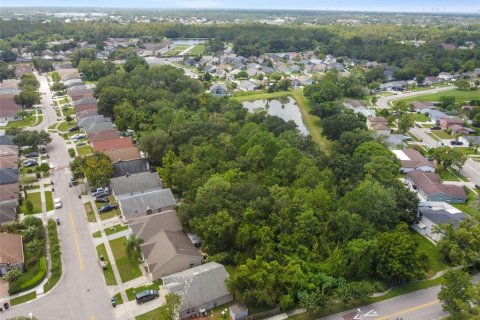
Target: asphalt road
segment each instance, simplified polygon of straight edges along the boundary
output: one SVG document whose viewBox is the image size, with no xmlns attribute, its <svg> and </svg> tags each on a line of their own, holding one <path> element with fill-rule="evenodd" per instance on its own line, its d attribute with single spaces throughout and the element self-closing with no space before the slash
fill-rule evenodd
<svg viewBox="0 0 480 320">
<path fill-rule="evenodd" d="M 441 319 L 449 315 L 443 312 L 440 302 L 436 299 L 440 289 L 440 285 L 426 289 L 417 291 L 380 302 L 344 312 L 320 319 L 322 320 L 394 320 L 398 319 L 409 320 L 428 320 Z M 480 275 L 474 276 L 474 282 L 480 281 Z"/>
<path fill-rule="evenodd" d="M 111 305 L 105 282 L 99 266 L 96 251 L 90 233 L 82 201 L 78 197 L 80 191 L 75 188 L 68 188 L 68 182 L 71 177 L 68 167 L 70 159 L 64 139 L 57 134 L 53 132 L 52 140 L 47 149 L 50 161 L 56 165 L 51 178 L 54 184 L 54 197 L 60 197 L 63 203 L 63 208 L 55 210 L 54 218 L 59 217 L 62 221 L 59 230 L 62 252 L 63 274 L 57 286 L 51 291 L 32 302 L 13 307 L 0 315 L 0 319 L 5 319 L 16 316 L 32 314 L 40 320 L 62 320 L 66 319 L 79 320 L 107 320 L 114 319 L 113 307 Z M 42 108 L 44 116 L 44 122 L 34 129 L 45 129 L 50 125 L 56 122 L 56 114 L 52 107 L 52 99 L 45 76 L 38 77 L 41 84 L 40 90 L 42 94 Z"/>
<path fill-rule="evenodd" d="M 440 92 L 447 91 L 455 89 L 455 87 L 453 86 L 449 86 L 445 87 L 442 87 L 424 90 L 420 91 L 408 92 L 407 93 L 403 92 L 398 93 L 394 95 L 387 96 L 381 97 L 377 100 L 376 105 L 377 107 L 382 108 L 388 108 L 390 107 L 389 102 L 393 100 L 396 100 L 414 96 L 416 96 L 428 94 Z"/>
</svg>

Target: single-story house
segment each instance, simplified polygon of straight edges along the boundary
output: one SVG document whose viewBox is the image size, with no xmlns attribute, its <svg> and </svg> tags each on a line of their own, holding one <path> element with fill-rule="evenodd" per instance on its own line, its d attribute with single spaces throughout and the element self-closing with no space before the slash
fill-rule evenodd
<svg viewBox="0 0 480 320">
<path fill-rule="evenodd" d="M 93 97 L 89 97 L 87 98 L 81 99 L 73 102 L 73 105 L 74 103 L 76 113 L 81 112 L 87 110 L 93 109 L 97 109 L 97 102 L 95 98 Z"/>
<path fill-rule="evenodd" d="M 78 78 L 71 79 L 66 81 L 64 81 L 64 85 L 68 88 L 71 88 L 76 86 L 80 86 L 84 85 L 83 81 L 82 81 L 79 76 Z"/>
<path fill-rule="evenodd" d="M 176 201 L 170 189 L 163 189 L 159 190 L 155 190 L 139 194 L 129 195 L 125 197 L 117 198 L 122 215 L 125 222 L 129 222 L 138 218 L 160 212 L 169 210 L 173 210 L 176 204 Z"/>
<path fill-rule="evenodd" d="M 17 114 L 22 110 L 22 106 L 16 103 L 14 99 L 15 94 L 0 94 L 0 125 L 5 126 L 11 121 L 17 121 L 23 118 Z"/>
<path fill-rule="evenodd" d="M 114 125 L 110 122 L 98 122 L 100 123 L 95 123 L 88 125 L 83 128 L 86 133 L 90 133 L 95 132 L 110 130 L 114 129 Z"/>
<path fill-rule="evenodd" d="M 455 125 L 455 124 L 463 127 L 464 121 L 463 119 L 450 117 L 445 117 L 440 119 L 440 126 L 442 130 L 445 130 L 449 128 L 450 126 Z"/>
<path fill-rule="evenodd" d="M 92 89 L 85 86 L 76 86 L 71 88 L 70 87 L 67 91 L 67 92 L 70 97 L 72 101 L 74 101 L 86 98 L 93 97 L 93 91 Z"/>
<path fill-rule="evenodd" d="M 169 275 L 197 266 L 201 265 L 203 258 L 198 249 L 193 244 L 183 231 L 171 231 L 162 230 L 154 232 L 150 238 L 145 240 L 140 246 L 146 265 L 153 281 Z"/>
<path fill-rule="evenodd" d="M 367 117 L 366 124 L 368 129 L 371 130 L 375 131 L 375 133 L 383 135 L 390 135 L 391 131 L 391 129 L 388 125 L 388 121 L 384 117 L 370 116 L 371 117 Z"/>
<path fill-rule="evenodd" d="M 402 163 L 401 171 L 407 173 L 415 170 L 419 170 L 427 172 L 435 172 L 436 168 L 436 164 L 433 162 L 426 159 L 421 153 L 416 150 L 409 148 L 401 150 L 392 150 L 392 151 Z"/>
<path fill-rule="evenodd" d="M 228 93 L 228 89 L 226 85 L 223 83 L 217 83 L 213 85 L 212 85 L 209 90 L 212 95 L 217 96 L 223 96 L 227 94 Z"/>
<path fill-rule="evenodd" d="M 116 149 L 104 151 L 104 152 L 112 161 L 114 163 L 121 161 L 127 161 L 142 158 L 140 153 L 136 147 L 130 147 L 128 148 Z"/>
<path fill-rule="evenodd" d="M 91 115 L 93 116 L 89 116 L 79 119 L 78 118 L 77 125 L 81 128 L 83 128 L 95 123 L 111 122 L 109 118 L 105 118 L 103 115 Z"/>
<path fill-rule="evenodd" d="M 344 101 L 343 105 L 347 108 L 353 109 L 358 108 L 364 108 L 366 107 L 363 101 L 351 99 Z"/>
<path fill-rule="evenodd" d="M 438 110 L 436 110 L 431 108 L 427 108 L 419 111 L 421 112 L 421 113 L 426 115 L 433 121 L 437 123 L 439 123 L 442 118 L 448 117 L 448 115 Z"/>
<path fill-rule="evenodd" d="M 0 169 L 13 169 L 18 167 L 18 163 L 19 159 L 18 160 L 18 155 L 11 155 L 1 156 L 0 154 Z"/>
<path fill-rule="evenodd" d="M 181 302 L 179 310 L 179 315 L 180 319 L 184 319 L 190 317 L 199 315 L 214 308 L 229 302 L 233 300 L 233 296 L 228 291 L 226 285 L 229 276 L 223 265 L 215 262 L 210 262 L 175 274 L 173 274 L 162 278 L 163 283 L 168 292 L 178 294 L 181 298 Z"/>
<path fill-rule="evenodd" d="M 467 135 L 471 133 L 475 132 L 475 130 L 465 127 L 464 127 L 461 125 L 455 124 L 448 127 L 448 129 L 450 129 L 452 133 L 452 135 L 456 134 L 460 134 Z"/>
<path fill-rule="evenodd" d="M 142 239 L 146 241 L 150 239 L 161 230 L 172 231 L 182 231 L 183 227 L 179 219 L 175 210 L 168 210 L 152 215 L 145 216 L 132 221 L 129 226 L 133 234 L 135 234 L 137 238 Z"/>
<path fill-rule="evenodd" d="M 12 222 L 16 220 L 17 211 L 18 199 L 18 194 L 17 197 L 13 200 L 0 202 L 0 225 L 6 224 Z"/>
<path fill-rule="evenodd" d="M 464 145 L 468 146 L 472 146 L 476 145 L 480 146 L 480 136 L 462 136 L 461 138 L 460 136 L 458 140 L 462 142 Z"/>
<path fill-rule="evenodd" d="M 17 167 L 13 169 L 0 169 L 0 185 L 5 185 L 14 183 L 18 183 L 19 179 L 19 175 Z"/>
<path fill-rule="evenodd" d="M 252 82 L 248 80 L 244 80 L 239 83 L 238 86 L 240 90 L 248 92 L 249 91 L 255 91 L 257 88 L 257 86 Z"/>
<path fill-rule="evenodd" d="M 103 131 L 93 132 L 87 134 L 88 139 L 91 143 L 109 140 L 121 138 L 120 137 L 118 130 L 114 129 L 111 130 L 107 130 Z"/>
<path fill-rule="evenodd" d="M 157 172 L 152 172 L 148 171 L 134 174 L 129 174 L 113 178 L 110 181 L 110 186 L 112 190 L 114 195 L 119 199 L 139 194 L 146 193 L 153 191 L 162 189 L 162 181 L 159 176 Z"/>
<path fill-rule="evenodd" d="M 94 116 L 98 116 L 99 114 L 97 109 L 87 109 L 82 111 L 76 112 L 76 116 L 77 120 L 78 121 L 84 118 Z"/>
<path fill-rule="evenodd" d="M 150 171 L 150 166 L 147 158 L 141 158 L 132 160 L 124 161 L 119 161 L 113 164 L 114 173 L 114 177 L 119 177 L 127 175 L 131 175 L 140 173 Z"/>
<path fill-rule="evenodd" d="M 58 69 L 57 72 L 59 76 L 62 81 L 66 81 L 68 80 L 67 76 L 73 76 L 77 77 L 79 76 L 79 72 L 77 68 L 65 68 L 63 69 Z"/>
<path fill-rule="evenodd" d="M 9 135 L 0 135 L 0 145 L 14 145 L 13 140 L 13 136 Z"/>
<path fill-rule="evenodd" d="M 20 194 L 20 190 L 19 183 L 18 181 L 10 183 L 0 185 L 0 203 L 1 203 L 5 201 L 10 201 L 14 200 L 16 204 L 18 202 L 18 198 Z"/>
<path fill-rule="evenodd" d="M 432 108 L 434 107 L 434 103 L 432 102 L 428 102 L 412 101 L 410 104 L 413 110 L 416 111 L 420 111 L 428 108 Z"/>
<path fill-rule="evenodd" d="M 134 145 L 130 137 L 119 137 L 121 138 L 116 138 L 108 140 L 99 141 L 95 141 L 91 143 L 94 151 L 105 151 L 119 149 L 134 147 Z"/>
<path fill-rule="evenodd" d="M 15 267 L 23 271 L 24 260 L 22 236 L 15 234 L 0 232 L 0 276 L 2 276 L 8 272 L 11 268 Z"/>
<path fill-rule="evenodd" d="M 466 201 L 467 195 L 463 187 L 455 185 L 442 184 L 439 174 L 418 170 L 408 172 L 407 176 L 413 186 L 423 198 L 429 201 L 435 201 L 451 203 L 465 203 Z"/>
<path fill-rule="evenodd" d="M 456 227 L 460 223 L 458 222 L 471 218 L 461 211 L 453 207 L 449 206 L 449 208 L 439 207 L 419 207 L 419 212 L 421 216 L 421 220 L 416 224 L 413 225 L 412 228 L 419 233 L 432 241 L 436 243 L 442 238 L 442 234 L 434 233 L 434 228 L 439 225 L 451 223 Z"/>
</svg>

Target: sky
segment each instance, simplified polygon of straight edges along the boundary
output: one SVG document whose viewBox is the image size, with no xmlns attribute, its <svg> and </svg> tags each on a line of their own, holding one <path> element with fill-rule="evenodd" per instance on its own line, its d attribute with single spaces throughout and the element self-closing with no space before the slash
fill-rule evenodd
<svg viewBox="0 0 480 320">
<path fill-rule="evenodd" d="M 331 10 L 354 11 L 385 11 L 408 12 L 455 12 L 476 13 L 480 14 L 480 0 L 368 0 L 338 0 L 334 1 L 318 0 L 264 0 L 260 1 L 256 0 L 138 0 L 134 1 L 128 0 L 41 0 L 0 0 L 0 6 L 45 7 L 96 7 L 119 8 L 162 8 L 201 9 L 285 9 L 308 10 Z"/>
</svg>

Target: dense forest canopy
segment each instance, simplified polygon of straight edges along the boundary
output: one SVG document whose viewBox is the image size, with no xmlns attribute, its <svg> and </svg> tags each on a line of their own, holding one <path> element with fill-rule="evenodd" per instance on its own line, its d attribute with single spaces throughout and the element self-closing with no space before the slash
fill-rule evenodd
<svg viewBox="0 0 480 320">
<path fill-rule="evenodd" d="M 375 281 L 386 283 L 399 283 L 423 277 L 427 268 L 427 259 L 418 253 L 418 243 L 407 229 L 407 225 L 416 219 L 418 201 L 415 194 L 405 189 L 396 177 L 399 167 L 396 157 L 361 126 L 345 129 L 336 139 L 333 155 L 327 157 L 309 137 L 300 134 L 294 124 L 262 112 L 249 113 L 236 101 L 205 94 L 199 82 L 186 77 L 181 70 L 165 66 L 152 68 L 139 67 L 127 72 L 119 70 L 99 81 L 96 91 L 101 112 L 113 116 L 118 127 L 123 130 L 129 128 L 137 130 L 141 150 L 146 151 L 165 182 L 180 198 L 179 214 L 186 228 L 202 236 L 202 249 L 210 255 L 209 259 L 239 266 L 228 286 L 243 300 L 249 303 L 273 305 L 278 304 L 283 308 L 320 299 L 322 303 L 359 300 L 375 290 Z"/>
</svg>

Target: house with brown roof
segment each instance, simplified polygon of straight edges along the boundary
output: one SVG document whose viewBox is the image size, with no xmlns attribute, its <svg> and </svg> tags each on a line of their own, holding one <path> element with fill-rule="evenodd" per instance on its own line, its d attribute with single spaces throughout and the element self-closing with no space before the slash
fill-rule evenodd
<svg viewBox="0 0 480 320">
<path fill-rule="evenodd" d="M 97 109 L 93 109 L 93 108 L 91 109 L 84 110 L 82 111 L 76 112 L 76 117 L 78 122 L 79 121 L 84 118 L 94 116 L 98 116 L 99 114 Z"/>
<path fill-rule="evenodd" d="M 16 204 L 18 201 L 19 194 L 20 190 L 19 185 L 19 181 L 11 183 L 5 184 L 0 184 L 0 203 L 7 201 L 10 201 L 14 200 Z"/>
<path fill-rule="evenodd" d="M 156 280 L 161 278 L 202 264 L 202 256 L 197 248 L 193 244 L 183 231 L 171 231 L 161 230 L 153 235 L 142 244 L 140 246 L 144 258 L 144 262 L 148 269 L 152 280 Z"/>
<path fill-rule="evenodd" d="M 171 231 L 175 232 L 184 230 L 175 210 L 170 210 L 162 212 L 156 214 L 142 217 L 133 221 L 128 225 L 137 238 L 145 240 L 151 239 L 153 236 L 161 230 Z"/>
<path fill-rule="evenodd" d="M 109 140 L 121 138 L 120 137 L 118 130 L 114 129 L 110 130 L 95 132 L 87 133 L 88 139 L 91 143 Z"/>
<path fill-rule="evenodd" d="M 16 198 L 15 200 L 10 201 L 6 201 L 0 202 L 0 225 L 7 224 L 12 222 L 16 220 L 18 202 Z"/>
<path fill-rule="evenodd" d="M 445 117 L 440 119 L 440 126 L 442 130 L 446 130 L 447 129 L 451 126 L 454 125 L 458 125 L 463 127 L 464 121 L 463 119 L 451 117 Z"/>
<path fill-rule="evenodd" d="M 410 172 L 415 170 L 419 170 L 427 172 L 435 172 L 436 168 L 436 164 L 432 161 L 427 160 L 421 153 L 416 150 L 409 148 L 401 150 L 392 150 L 392 151 L 402 163 L 401 171 L 405 173 Z"/>
<path fill-rule="evenodd" d="M 69 77 L 68 79 L 69 76 L 79 77 L 79 72 L 77 68 L 67 68 L 63 69 L 58 69 L 57 72 L 59 76 L 62 81 L 68 81 Z"/>
<path fill-rule="evenodd" d="M 115 163 L 119 161 L 125 161 L 137 159 L 141 158 L 141 157 L 140 153 L 136 147 L 129 147 L 131 148 L 127 148 L 108 150 L 104 151 L 105 155 L 106 153 L 113 163 Z"/>
<path fill-rule="evenodd" d="M 6 94 L 0 94 L 0 126 L 5 126 L 11 121 L 17 121 L 23 118 L 17 115 L 22 110 L 22 106 L 16 103 L 14 99 L 15 94 L 8 93 Z"/>
<path fill-rule="evenodd" d="M 91 109 L 97 110 L 97 102 L 95 98 L 93 97 L 86 97 L 88 98 L 81 99 L 73 102 L 75 108 L 75 112 L 78 113 L 87 110 L 93 110 Z"/>
<path fill-rule="evenodd" d="M 428 201 L 444 202 L 451 203 L 465 203 L 466 201 L 467 195 L 463 187 L 455 185 L 442 184 L 439 174 L 434 173 L 421 171 L 422 170 L 416 170 L 408 173 L 407 176 L 414 189 L 416 189 L 420 195 Z"/>
<path fill-rule="evenodd" d="M 416 111 L 420 111 L 426 109 L 432 108 L 434 107 L 434 103 L 430 102 L 412 101 L 410 104 L 413 110 Z"/>
<path fill-rule="evenodd" d="M 14 154 L 16 155 L 11 155 L 1 156 L 0 154 L 0 169 L 6 169 L 17 168 L 19 159 L 18 160 L 18 155 Z"/>
<path fill-rule="evenodd" d="M 11 268 L 15 267 L 23 271 L 24 262 L 23 245 L 22 236 L 15 234 L 8 233 L 2 232 L 0 235 L 0 276 L 2 276 L 8 272 Z"/>
<path fill-rule="evenodd" d="M 134 147 L 133 143 L 131 139 L 132 138 L 126 137 L 123 138 L 119 137 L 121 138 L 108 139 L 110 140 L 96 141 L 92 142 L 92 146 L 95 151 L 105 151 L 119 149 Z"/>
<path fill-rule="evenodd" d="M 68 88 L 67 92 L 72 101 L 76 101 L 81 99 L 93 97 L 93 90 L 84 86 L 74 86 L 76 87 Z"/>
<path fill-rule="evenodd" d="M 391 131 L 391 129 L 388 125 L 388 121 L 384 117 L 370 116 L 371 117 L 367 117 L 366 124 L 368 129 L 371 130 L 375 131 L 375 133 L 385 135 L 390 135 Z"/>
</svg>

